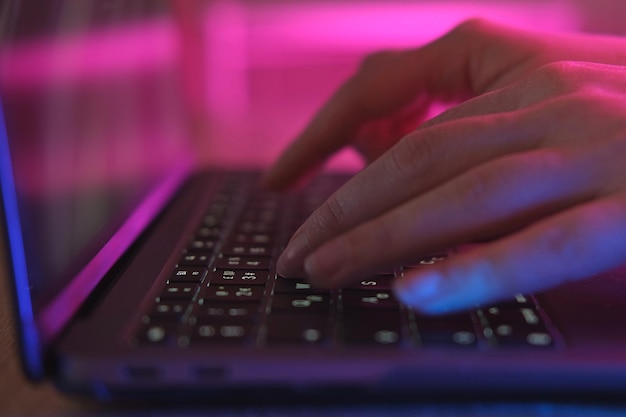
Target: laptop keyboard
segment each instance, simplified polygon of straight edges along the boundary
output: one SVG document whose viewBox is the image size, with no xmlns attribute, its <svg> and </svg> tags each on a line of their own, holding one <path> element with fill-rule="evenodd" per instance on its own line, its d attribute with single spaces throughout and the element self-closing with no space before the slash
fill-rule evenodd
<svg viewBox="0 0 626 417">
<path fill-rule="evenodd" d="M 253 175 L 234 174 L 224 180 L 223 190 L 216 194 L 176 265 L 150 309 L 142 318 L 135 341 L 142 345 L 204 346 L 224 344 L 262 348 L 270 346 L 320 346 L 326 348 L 354 346 L 412 349 L 449 348 L 488 350 L 506 348 L 552 349 L 557 345 L 558 335 L 533 295 L 518 295 L 509 301 L 445 316 L 426 316 L 402 307 L 391 292 L 393 280 L 402 278 L 405 271 L 445 260 L 454 253 L 432 254 L 414 263 L 367 276 L 353 285 L 332 292 L 312 288 L 305 279 L 282 278 L 274 273 L 274 263 L 290 236 L 308 215 L 316 208 L 345 180 L 344 176 L 325 175 L 314 180 L 305 190 L 284 194 L 261 191 L 253 187 L 258 178 Z"/>
</svg>

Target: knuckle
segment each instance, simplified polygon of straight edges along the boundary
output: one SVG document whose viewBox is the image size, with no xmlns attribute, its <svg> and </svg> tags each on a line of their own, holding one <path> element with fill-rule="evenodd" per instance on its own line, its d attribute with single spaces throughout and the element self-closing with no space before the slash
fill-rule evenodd
<svg viewBox="0 0 626 417">
<path fill-rule="evenodd" d="M 362 61 L 356 73 L 348 80 L 344 86 L 345 97 L 349 97 L 349 107 L 354 109 L 357 113 L 363 115 L 367 119 L 373 119 L 385 115 L 386 109 L 386 104 L 389 99 L 391 89 L 389 87 L 390 80 L 395 78 L 389 74 L 395 74 L 400 66 L 397 61 L 398 52 L 384 50 L 367 55 Z"/>
<path fill-rule="evenodd" d="M 366 55 L 362 60 L 359 68 L 361 72 L 367 71 L 373 68 L 376 68 L 382 64 L 386 63 L 394 54 L 392 51 L 386 50 L 382 50 L 373 52 Z"/>
<path fill-rule="evenodd" d="M 321 206 L 317 216 L 315 216 L 314 222 L 316 229 L 323 230 L 334 230 L 341 229 L 347 218 L 346 213 L 347 210 L 341 197 L 336 194 L 334 194 Z"/>
<path fill-rule="evenodd" d="M 403 139 L 395 146 L 391 150 L 385 160 L 387 164 L 386 168 L 392 178 L 414 178 L 421 173 L 429 169 L 435 159 L 437 151 L 432 137 L 423 137 L 425 136 L 416 137 L 409 135 Z"/>
<path fill-rule="evenodd" d="M 585 86 L 585 83 L 580 75 L 581 68 L 584 64 L 578 62 L 566 61 L 556 61 L 541 66 L 533 72 L 529 79 L 529 83 L 527 91 L 540 91 L 544 94 L 551 95 L 568 94 L 578 91 Z"/>
<path fill-rule="evenodd" d="M 493 28 L 493 24 L 489 21 L 483 18 L 476 17 L 465 20 L 457 25 L 452 29 L 451 34 L 458 35 L 462 37 L 473 36 L 483 36 L 488 34 Z"/>
<path fill-rule="evenodd" d="M 459 201 L 464 204 L 467 211 L 473 212 L 480 209 L 488 204 L 491 198 L 492 191 L 496 185 L 500 178 L 493 169 L 479 167 L 470 171 L 458 181 L 453 182 L 455 188 L 454 191 L 460 196 Z"/>
<path fill-rule="evenodd" d="M 572 238 L 572 228 L 567 229 L 561 226 L 549 226 L 544 228 L 538 242 L 544 252 L 553 259 L 559 259 L 563 260 L 570 259 L 581 259 L 580 257 L 586 255 L 585 250 L 582 250 L 577 243 L 577 240 Z M 575 228 L 575 225 L 569 225 Z"/>
</svg>

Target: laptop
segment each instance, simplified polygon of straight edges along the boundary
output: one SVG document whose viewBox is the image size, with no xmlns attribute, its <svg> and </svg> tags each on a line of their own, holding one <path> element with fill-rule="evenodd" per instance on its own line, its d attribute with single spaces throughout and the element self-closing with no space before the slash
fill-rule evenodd
<svg viewBox="0 0 626 417">
<path fill-rule="evenodd" d="M 43 2 L 5 1 L 0 8 L 1 35 L 0 52 L 0 166 L 2 222 L 9 266 L 1 278 L 11 280 L 24 372 L 34 381 L 48 379 L 65 392 L 108 400 L 124 399 L 179 400 L 183 398 L 342 398 L 405 397 L 431 399 L 483 395 L 559 396 L 577 393 L 620 396 L 626 388 L 626 274 L 619 270 L 536 294 L 512 294 L 508 301 L 446 316 L 428 317 L 402 307 L 391 293 L 391 283 L 413 268 L 447 260 L 455 251 L 440 252 L 384 271 L 372 271 L 353 286 L 330 292 L 312 288 L 305 279 L 279 277 L 274 263 L 294 229 L 348 177 L 344 174 L 323 173 L 304 188 L 279 194 L 258 189 L 259 172 L 200 168 L 193 158 L 193 144 L 186 136 L 184 107 L 168 48 L 150 48 L 149 40 L 159 36 L 165 2 L 63 1 Z M 126 52 L 126 59 L 105 59 Z"/>
</svg>

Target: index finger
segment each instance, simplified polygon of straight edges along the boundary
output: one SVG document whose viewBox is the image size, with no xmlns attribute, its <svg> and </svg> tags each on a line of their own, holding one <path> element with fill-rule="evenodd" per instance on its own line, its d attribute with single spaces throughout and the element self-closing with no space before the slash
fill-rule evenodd
<svg viewBox="0 0 626 417">
<path fill-rule="evenodd" d="M 417 101 L 427 102 L 434 99 L 453 100 L 465 99 L 484 89 L 506 68 L 509 61 L 519 61 L 518 53 L 509 47 L 501 54 L 489 54 L 496 62 L 482 63 L 478 67 L 474 64 L 485 52 L 484 41 L 493 38 L 494 32 L 501 33 L 511 31 L 480 21 L 472 21 L 461 25 L 446 35 L 421 48 L 398 52 L 386 52 L 373 55 L 367 58 L 357 73 L 342 86 L 320 111 L 297 139 L 291 144 L 265 176 L 263 183 L 267 188 L 282 189 L 325 161 L 327 157 L 352 142 L 363 124 L 395 113 Z"/>
<path fill-rule="evenodd" d="M 332 154 L 354 141 L 360 127 L 368 122 L 400 110 L 415 100 L 419 93 L 419 86 L 416 81 L 417 68 L 413 69 L 417 51 L 388 51 L 371 55 L 366 59 L 357 73 L 341 86 L 338 90 L 316 115 L 299 137 L 288 147 L 264 178 L 264 184 L 271 188 L 283 188 L 307 172 L 321 164 Z"/>
</svg>

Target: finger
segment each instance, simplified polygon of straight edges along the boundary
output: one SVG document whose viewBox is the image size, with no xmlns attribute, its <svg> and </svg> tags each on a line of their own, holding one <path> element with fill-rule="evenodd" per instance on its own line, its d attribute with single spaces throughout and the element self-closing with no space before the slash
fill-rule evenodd
<svg viewBox="0 0 626 417">
<path fill-rule="evenodd" d="M 422 48 L 407 51 L 376 54 L 367 59 L 355 76 L 345 83 L 321 110 L 300 136 L 292 143 L 265 175 L 263 183 L 268 188 L 280 189 L 290 184 L 312 168 L 319 166 L 328 156 L 354 141 L 361 126 L 370 121 L 389 116 L 416 102 L 429 103 L 434 100 L 455 101 L 464 100 L 496 84 L 504 84 L 496 75 L 506 70 L 511 63 L 520 61 L 513 48 L 507 47 L 504 53 L 489 53 L 489 63 L 480 62 L 478 57 L 486 53 L 485 41 L 493 41 L 493 34 L 510 37 L 517 32 L 480 21 L 476 20 L 461 24 L 454 30 Z M 498 51 L 502 49 L 501 43 L 492 42 L 491 49 Z M 521 48 L 519 55 L 527 53 Z"/>
<path fill-rule="evenodd" d="M 361 155 L 367 164 L 370 164 L 392 147 L 401 139 L 408 134 L 418 128 L 421 123 L 428 118 L 430 112 L 438 110 L 435 108 L 431 108 L 431 103 L 424 96 L 422 100 L 418 100 L 405 109 L 391 116 L 365 123 L 359 128 L 353 140 L 350 145 Z"/>
<path fill-rule="evenodd" d="M 359 224 L 369 220 L 403 203 L 414 196 L 419 195 L 477 165 L 502 155 L 533 149 L 539 141 L 540 121 L 535 124 L 527 123 L 527 116 L 521 111 L 463 119 L 418 130 L 404 139 L 387 153 L 350 180 L 324 203 L 296 232 L 278 262 L 279 273 L 287 276 L 298 275 L 302 272 L 304 259 L 310 252 L 329 239 Z"/>
<path fill-rule="evenodd" d="M 299 137 L 289 146 L 265 175 L 263 182 L 266 187 L 278 189 L 283 188 L 313 168 L 317 167 L 338 150 L 355 141 L 359 132 L 367 123 L 393 114 L 412 104 L 426 101 L 420 76 L 419 69 L 415 64 L 415 51 L 403 51 L 401 52 L 381 52 L 366 58 L 358 72 L 346 82 L 339 89 L 316 115 Z"/>
<path fill-rule="evenodd" d="M 407 305 L 427 313 L 440 314 L 513 297 L 517 293 L 535 292 L 571 280 L 586 278 L 614 268 L 626 262 L 626 198 L 621 195 L 580 205 L 550 217 L 504 239 L 487 244 L 450 258 L 440 264 L 413 271 L 396 284 L 395 292 L 401 301 Z"/>
<path fill-rule="evenodd" d="M 525 226 L 530 222 L 592 197 L 602 177 L 580 168 L 585 157 L 582 152 L 546 150 L 542 149 L 508 156 L 484 164 L 465 173 L 435 189 L 354 228 L 338 236 L 324 244 L 305 260 L 304 269 L 310 280 L 318 286 L 327 287 L 339 287 L 349 283 L 353 279 L 370 270 L 410 261 L 417 255 L 450 248 L 457 245 L 491 238 L 498 234 L 511 232 Z"/>
</svg>

